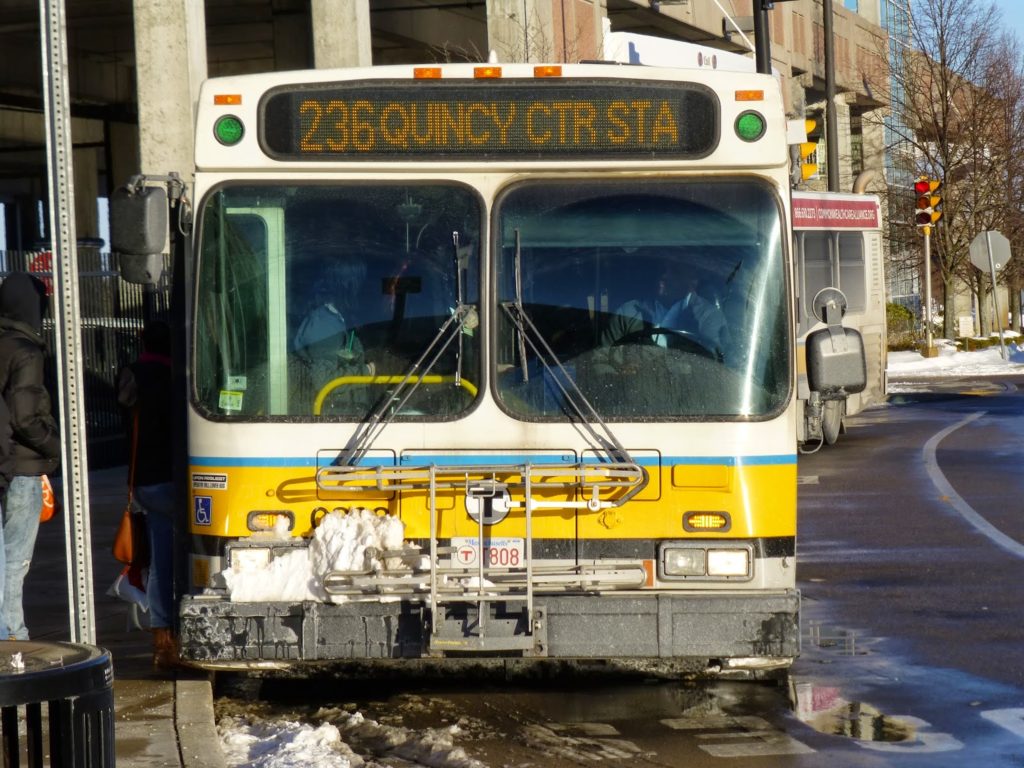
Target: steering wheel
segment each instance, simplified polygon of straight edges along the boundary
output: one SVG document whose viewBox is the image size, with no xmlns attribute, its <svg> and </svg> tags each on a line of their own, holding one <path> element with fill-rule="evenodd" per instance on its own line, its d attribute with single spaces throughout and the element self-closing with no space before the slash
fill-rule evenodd
<svg viewBox="0 0 1024 768">
<path fill-rule="evenodd" d="M 645 340 L 649 344 L 654 344 L 653 339 L 660 335 L 666 336 L 669 340 L 667 345 L 670 349 L 683 351 L 716 361 L 721 361 L 720 353 L 711 350 L 701 342 L 696 334 L 687 330 L 655 326 L 631 332 L 616 341 L 615 346 Z"/>
</svg>

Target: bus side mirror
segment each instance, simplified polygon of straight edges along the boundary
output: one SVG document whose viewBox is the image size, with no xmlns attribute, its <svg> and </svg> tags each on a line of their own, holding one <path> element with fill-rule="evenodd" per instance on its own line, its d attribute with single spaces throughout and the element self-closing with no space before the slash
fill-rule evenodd
<svg viewBox="0 0 1024 768">
<path fill-rule="evenodd" d="M 816 391 L 825 394 L 855 394 L 863 391 L 866 387 L 866 359 L 862 336 L 857 330 L 839 327 L 839 334 L 833 334 L 831 329 L 820 329 L 809 334 L 806 340 L 807 371 L 808 385 L 811 391 Z"/>
<path fill-rule="evenodd" d="M 867 384 L 865 351 L 861 334 L 856 330 L 842 327 L 841 320 L 848 302 L 842 292 L 834 288 L 824 288 L 816 295 L 812 303 L 814 314 L 828 326 L 808 334 L 805 343 L 808 385 L 811 391 L 819 392 L 826 396 L 855 394 L 863 391 Z"/>
<path fill-rule="evenodd" d="M 155 285 L 159 283 L 163 269 L 164 254 L 168 238 L 168 208 L 167 193 L 164 187 L 149 187 L 130 184 L 116 189 L 111 198 L 111 246 L 113 251 L 119 255 L 119 268 L 122 279 L 132 284 Z"/>
</svg>

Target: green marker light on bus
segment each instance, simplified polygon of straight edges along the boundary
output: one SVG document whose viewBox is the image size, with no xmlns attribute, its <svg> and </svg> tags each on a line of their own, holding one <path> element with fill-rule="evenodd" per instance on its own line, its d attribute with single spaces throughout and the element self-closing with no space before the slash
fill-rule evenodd
<svg viewBox="0 0 1024 768">
<path fill-rule="evenodd" d="M 240 119 L 232 115 L 227 115 L 220 118 L 215 122 L 214 129 L 214 134 L 217 140 L 222 144 L 229 146 L 236 144 L 240 141 L 244 135 L 244 127 Z"/>
<path fill-rule="evenodd" d="M 756 141 L 762 137 L 766 130 L 766 123 L 764 118 L 760 113 L 753 111 L 748 111 L 741 114 L 736 120 L 735 129 L 738 136 L 743 140 L 749 142 Z"/>
</svg>

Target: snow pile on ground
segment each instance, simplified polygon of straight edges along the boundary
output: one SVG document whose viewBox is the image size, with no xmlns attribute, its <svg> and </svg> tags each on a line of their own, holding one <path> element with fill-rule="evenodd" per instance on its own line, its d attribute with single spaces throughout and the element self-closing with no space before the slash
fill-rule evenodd
<svg viewBox="0 0 1024 768">
<path fill-rule="evenodd" d="M 312 765 L 321 768 L 357 768 L 365 765 L 364 759 L 353 753 L 342 740 L 337 727 L 326 722 L 316 727 L 289 721 L 263 721 L 228 717 L 218 723 L 222 751 L 227 765 L 251 768 L 307 768 Z"/>
<path fill-rule="evenodd" d="M 309 766 L 328 768 L 381 768 L 398 764 L 412 768 L 483 768 L 483 764 L 467 755 L 463 748 L 454 745 L 454 738 L 462 733 L 459 725 L 415 730 L 400 726 L 389 726 L 364 717 L 361 713 L 332 708 L 320 710 L 313 719 L 321 722 L 317 726 L 278 720 L 270 721 L 254 716 L 221 718 L 217 726 L 226 763 L 234 768 L 293 768 Z"/>
<path fill-rule="evenodd" d="M 953 342 L 943 339 L 935 339 L 938 356 L 931 358 L 924 357 L 917 351 L 889 352 L 888 357 L 887 372 L 890 377 L 927 377 L 1024 373 L 1024 344 L 1015 335 L 1013 340 L 1007 340 L 1005 344 L 1007 359 L 1003 359 L 999 345 L 969 352 L 960 351 Z"/>
<path fill-rule="evenodd" d="M 326 515 L 317 527 L 309 547 L 299 547 L 265 558 L 266 549 L 250 557 L 242 550 L 236 550 L 231 565 L 222 574 L 233 602 L 289 601 L 293 602 L 310 600 L 324 602 L 332 599 L 323 589 L 323 578 L 329 571 L 380 571 L 383 566 L 378 556 L 383 550 L 394 550 L 403 547 L 404 525 L 396 516 L 380 515 L 366 509 L 358 509 L 347 513 L 337 510 Z M 268 543 L 287 537 L 287 531 L 277 531 Z"/>
</svg>

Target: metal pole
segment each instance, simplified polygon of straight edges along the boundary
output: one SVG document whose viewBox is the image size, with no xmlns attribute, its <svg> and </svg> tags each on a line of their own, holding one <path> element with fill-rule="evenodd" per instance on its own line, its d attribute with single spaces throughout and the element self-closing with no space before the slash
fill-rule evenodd
<svg viewBox="0 0 1024 768">
<path fill-rule="evenodd" d="M 825 113 L 826 143 L 826 161 L 828 192 L 840 192 L 837 116 L 835 102 L 836 89 L 835 78 L 835 63 L 833 25 L 833 9 L 832 0 L 823 0 L 824 67 L 825 71 L 826 108 Z"/>
<path fill-rule="evenodd" d="M 755 0 L 753 12 L 755 47 L 756 72 L 766 74 L 771 74 L 771 49 L 769 29 L 768 11 L 764 0 Z"/>
<path fill-rule="evenodd" d="M 926 357 L 931 357 L 933 348 L 932 316 L 931 263 L 930 242 L 931 226 L 923 226 L 924 240 L 925 287 L 925 314 L 926 336 Z"/>
<path fill-rule="evenodd" d="M 78 297 L 78 274 L 73 177 L 73 146 L 71 137 L 66 34 L 64 0 L 40 0 L 44 112 L 47 135 L 47 156 L 51 238 L 55 260 L 54 271 L 56 294 L 55 351 L 61 436 L 61 450 L 68 584 L 71 641 L 94 645 L 96 639 L 93 599 L 88 471 L 84 439 L 86 431 L 80 361 L 82 357 Z"/>
<path fill-rule="evenodd" d="M 996 295 L 996 269 L 993 255 L 991 239 L 991 230 L 986 230 L 986 243 L 990 269 L 992 288 L 993 314 L 994 321 L 998 330 L 1000 343 L 1001 355 L 1004 361 L 1008 359 L 1004 343 L 1002 324 L 999 317 L 998 301 Z"/>
</svg>

